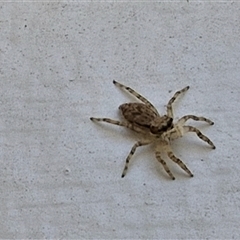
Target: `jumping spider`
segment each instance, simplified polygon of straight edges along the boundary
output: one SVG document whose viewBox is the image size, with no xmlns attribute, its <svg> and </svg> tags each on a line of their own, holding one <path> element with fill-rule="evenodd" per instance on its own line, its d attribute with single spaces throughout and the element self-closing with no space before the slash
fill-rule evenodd
<svg viewBox="0 0 240 240">
<path fill-rule="evenodd" d="M 165 152 L 171 160 L 177 164 L 192 177 L 194 177 L 192 173 L 182 161 L 174 155 L 170 146 L 170 142 L 180 137 L 189 132 L 193 132 L 197 134 L 198 137 L 209 144 L 215 150 L 215 146 L 211 140 L 200 132 L 197 128 L 184 125 L 187 120 L 191 119 L 197 121 L 205 121 L 211 125 L 215 124 L 210 120 L 203 117 L 199 117 L 192 115 L 187 115 L 182 117 L 175 123 L 173 123 L 173 115 L 172 104 L 180 94 L 185 92 L 190 88 L 188 86 L 179 91 L 177 91 L 167 104 L 167 114 L 162 116 L 158 112 L 154 106 L 145 98 L 129 87 L 119 83 L 114 80 L 113 83 L 118 87 L 124 89 L 141 101 L 141 103 L 126 103 L 119 106 L 124 118 L 124 121 L 119 121 L 106 118 L 89 118 L 93 121 L 101 121 L 120 126 L 125 127 L 143 135 L 144 140 L 140 140 L 135 143 L 127 157 L 124 169 L 122 175 L 123 178 L 126 174 L 130 160 L 134 153 L 137 147 L 150 144 L 151 143 L 155 143 L 156 148 L 155 153 L 157 159 L 163 166 L 163 167 L 173 181 L 175 178 L 168 167 L 165 161 L 161 157 L 161 153 Z"/>
</svg>

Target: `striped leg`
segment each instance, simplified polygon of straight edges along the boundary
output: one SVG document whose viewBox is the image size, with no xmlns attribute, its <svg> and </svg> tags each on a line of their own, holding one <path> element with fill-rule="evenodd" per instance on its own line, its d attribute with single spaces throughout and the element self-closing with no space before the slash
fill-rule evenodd
<svg viewBox="0 0 240 240">
<path fill-rule="evenodd" d="M 119 121 L 107 118 L 97 118 L 91 117 L 90 120 L 95 121 L 101 121 L 116 125 L 120 126 L 127 127 L 127 124 L 124 123 Z"/>
<path fill-rule="evenodd" d="M 172 105 L 173 103 L 180 94 L 186 92 L 189 88 L 189 86 L 186 87 L 181 90 L 176 92 L 174 95 L 169 101 L 167 105 L 167 115 L 171 118 L 173 118 L 173 114 Z"/>
<path fill-rule="evenodd" d="M 179 158 L 175 157 L 172 151 L 168 151 L 170 152 L 167 152 L 168 157 L 174 162 L 177 164 L 186 172 L 192 177 L 193 177 L 193 175 L 189 169 L 187 167 Z"/>
<path fill-rule="evenodd" d="M 101 121 L 106 122 L 111 124 L 120 126 L 125 127 L 139 133 L 143 133 L 143 130 L 139 127 L 129 122 L 122 122 L 115 120 L 107 118 L 97 118 L 91 117 L 90 120 L 95 121 L 99 121 L 99 122 Z"/>
<path fill-rule="evenodd" d="M 207 137 L 200 132 L 197 128 L 190 126 L 183 126 L 184 133 L 193 132 L 195 132 L 198 136 L 198 137 L 209 144 L 214 149 L 216 148 L 212 141 Z"/>
<path fill-rule="evenodd" d="M 156 150 L 155 155 L 156 157 L 159 162 L 161 163 L 165 170 L 171 178 L 173 180 L 175 180 L 175 178 L 168 167 L 166 163 L 161 157 L 161 152 L 157 151 Z"/>
<path fill-rule="evenodd" d="M 203 117 L 199 117 L 192 115 L 187 115 L 183 117 L 178 120 L 177 125 L 179 125 L 183 126 L 187 120 L 192 119 L 196 121 L 204 121 L 210 124 L 211 125 L 212 125 L 215 123 L 213 122 L 209 119 Z"/>
<path fill-rule="evenodd" d="M 142 141 L 143 142 L 139 141 L 136 143 L 135 143 L 131 150 L 126 159 L 126 161 L 124 169 L 122 173 L 122 179 L 125 176 L 127 171 L 130 160 L 135 152 L 137 147 L 138 147 L 150 144 L 152 142 L 150 141 L 144 141 L 146 142 Z"/>
<path fill-rule="evenodd" d="M 117 86 L 124 89 L 137 98 L 144 103 L 152 110 L 158 115 L 159 115 L 158 112 L 154 106 L 144 97 L 131 88 L 119 83 L 114 80 L 113 79 L 113 83 Z"/>
</svg>

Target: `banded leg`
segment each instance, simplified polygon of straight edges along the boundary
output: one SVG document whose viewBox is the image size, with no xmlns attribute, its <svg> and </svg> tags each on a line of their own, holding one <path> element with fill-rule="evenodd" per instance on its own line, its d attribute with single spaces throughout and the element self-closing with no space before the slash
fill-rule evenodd
<svg viewBox="0 0 240 240">
<path fill-rule="evenodd" d="M 126 127 L 127 124 L 124 123 L 119 121 L 107 118 L 97 118 L 91 117 L 90 120 L 95 121 L 101 121 L 116 125 Z"/>
<path fill-rule="evenodd" d="M 168 174 L 171 178 L 173 180 L 175 180 L 175 178 L 171 172 L 165 161 L 161 158 L 161 152 L 157 151 L 156 150 L 155 155 L 157 159 L 162 165 L 164 168 L 164 169 Z"/>
<path fill-rule="evenodd" d="M 124 169 L 122 173 L 122 179 L 125 176 L 128 169 L 128 167 L 130 160 L 135 152 L 137 147 L 138 147 L 150 144 L 151 142 L 152 141 L 147 141 L 143 142 L 139 141 L 138 142 L 134 144 L 131 150 L 126 159 L 126 161 Z"/>
<path fill-rule="evenodd" d="M 179 91 L 177 91 L 174 95 L 169 101 L 167 105 L 167 115 L 172 118 L 173 118 L 173 114 L 172 105 L 173 103 L 180 94 L 186 92 L 189 88 L 189 86 L 186 87 Z"/>
<path fill-rule="evenodd" d="M 190 126 L 183 126 L 184 133 L 191 132 L 195 132 L 198 136 L 198 137 L 209 144 L 214 149 L 216 148 L 212 141 L 207 137 L 200 132 L 197 128 Z"/>
<path fill-rule="evenodd" d="M 173 153 L 170 151 L 168 152 L 167 153 L 168 157 L 174 162 L 177 164 L 186 172 L 192 177 L 193 177 L 193 175 L 189 169 L 187 167 L 179 158 L 175 157 Z"/>
<path fill-rule="evenodd" d="M 210 124 L 211 125 L 212 125 L 215 123 L 213 122 L 209 119 L 203 117 L 199 117 L 192 115 L 187 115 L 183 117 L 178 120 L 177 125 L 179 125 L 183 126 L 187 120 L 192 119 L 196 121 L 204 121 Z"/>
<path fill-rule="evenodd" d="M 159 115 L 159 114 L 155 107 L 144 97 L 131 88 L 124 85 L 115 81 L 114 79 L 113 82 L 116 86 L 117 86 L 124 89 L 137 98 L 144 103 L 158 115 Z"/>
<path fill-rule="evenodd" d="M 99 122 L 101 121 L 106 122 L 111 124 L 120 126 L 125 127 L 139 133 L 143 133 L 143 130 L 139 127 L 129 122 L 122 122 L 115 120 L 107 118 L 97 118 L 91 117 L 90 120 L 95 121 L 99 121 Z"/>
</svg>

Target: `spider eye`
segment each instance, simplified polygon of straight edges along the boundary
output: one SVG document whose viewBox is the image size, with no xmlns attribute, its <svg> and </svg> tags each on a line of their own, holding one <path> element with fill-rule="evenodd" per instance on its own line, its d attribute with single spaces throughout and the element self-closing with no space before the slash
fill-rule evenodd
<svg viewBox="0 0 240 240">
<path fill-rule="evenodd" d="M 168 129 L 169 126 L 167 125 L 165 126 L 164 126 L 158 130 L 158 132 L 162 132 Z"/>
<path fill-rule="evenodd" d="M 167 130 L 172 127 L 172 124 L 173 120 L 174 119 L 171 118 L 167 119 L 167 120 L 166 124 L 158 127 L 154 126 L 152 126 L 150 127 L 150 131 L 154 134 L 158 133 L 158 134 L 163 132 Z"/>
<path fill-rule="evenodd" d="M 171 127 L 173 122 L 173 118 L 169 118 L 168 125 L 168 127 Z"/>
<path fill-rule="evenodd" d="M 159 121 L 154 122 L 150 125 L 150 129 L 151 133 L 155 134 L 159 134 L 163 132 L 168 130 L 168 129 L 172 127 L 172 125 L 173 119 L 168 117 L 168 116 L 164 115 L 166 116 L 161 117 L 163 118 L 157 119 Z"/>
</svg>

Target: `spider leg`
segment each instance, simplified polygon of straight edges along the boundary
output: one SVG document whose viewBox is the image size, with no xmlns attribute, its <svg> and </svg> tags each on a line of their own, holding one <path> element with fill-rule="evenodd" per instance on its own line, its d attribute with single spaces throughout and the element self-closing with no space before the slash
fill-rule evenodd
<svg viewBox="0 0 240 240">
<path fill-rule="evenodd" d="M 124 89 L 137 98 L 144 103 L 152 110 L 159 115 L 159 114 L 156 108 L 144 97 L 131 88 L 126 86 L 122 84 L 117 82 L 118 81 L 113 80 L 113 83 L 117 86 Z"/>
<path fill-rule="evenodd" d="M 209 119 L 203 117 L 199 117 L 192 115 L 187 115 L 185 116 L 184 116 L 178 120 L 177 125 L 179 125 L 183 126 L 187 120 L 192 119 L 196 121 L 204 121 L 210 124 L 211 125 L 212 125 L 215 123 L 213 122 Z"/>
<path fill-rule="evenodd" d="M 190 126 L 183 126 L 183 129 L 184 133 L 191 132 L 195 132 L 198 136 L 198 137 L 209 144 L 214 149 L 216 148 L 212 141 L 207 137 L 200 132 L 197 128 Z"/>
<path fill-rule="evenodd" d="M 161 158 L 161 152 L 160 151 L 156 151 L 155 154 L 156 157 L 159 162 L 161 163 L 165 170 L 171 178 L 173 180 L 175 180 L 175 178 L 171 172 L 165 161 Z"/>
<path fill-rule="evenodd" d="M 138 141 L 138 142 L 134 144 L 131 150 L 126 159 L 126 161 L 124 169 L 122 173 L 122 179 L 125 176 L 127 171 L 130 160 L 135 152 L 137 147 L 138 147 L 150 144 L 152 142 L 150 141 Z"/>
<path fill-rule="evenodd" d="M 90 120 L 95 121 L 99 121 L 99 122 L 101 121 L 106 122 L 111 124 L 120 126 L 125 127 L 134 131 L 138 133 L 143 133 L 143 129 L 142 129 L 139 127 L 129 122 L 122 122 L 115 120 L 107 118 L 97 118 L 91 117 Z"/>
<path fill-rule="evenodd" d="M 173 118 L 173 114 L 172 105 L 173 103 L 180 94 L 186 92 L 189 88 L 189 86 L 186 87 L 181 90 L 176 92 L 174 95 L 169 101 L 167 105 L 167 116 L 171 118 Z"/>
<path fill-rule="evenodd" d="M 189 169 L 187 167 L 179 158 L 175 157 L 175 156 L 172 151 L 168 151 L 167 154 L 170 159 L 177 164 L 186 172 L 192 177 L 193 177 L 193 175 Z"/>
<path fill-rule="evenodd" d="M 119 121 L 107 118 L 97 118 L 91 117 L 90 120 L 95 121 L 101 121 L 116 125 L 120 126 L 127 127 L 127 124 Z"/>
</svg>

